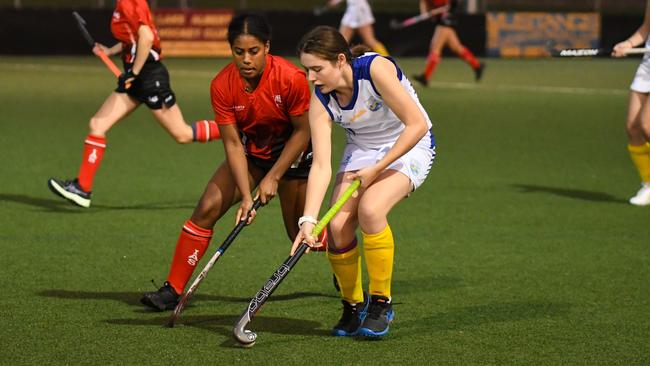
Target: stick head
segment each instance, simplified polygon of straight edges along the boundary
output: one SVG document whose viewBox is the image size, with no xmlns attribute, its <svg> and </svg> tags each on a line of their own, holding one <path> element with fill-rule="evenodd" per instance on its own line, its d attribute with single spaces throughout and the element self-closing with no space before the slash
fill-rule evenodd
<svg viewBox="0 0 650 366">
<path fill-rule="evenodd" d="M 257 335 L 256 333 L 249 330 L 244 330 L 240 332 L 239 333 L 236 329 L 233 334 L 235 339 L 238 343 L 241 346 L 247 348 L 252 347 L 256 341 Z"/>
</svg>

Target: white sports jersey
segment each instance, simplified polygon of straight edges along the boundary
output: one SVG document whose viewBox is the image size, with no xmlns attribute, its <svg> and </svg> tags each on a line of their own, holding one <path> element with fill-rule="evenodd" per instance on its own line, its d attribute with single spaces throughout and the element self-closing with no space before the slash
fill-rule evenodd
<svg viewBox="0 0 650 366">
<path fill-rule="evenodd" d="M 352 66 L 354 82 L 353 96 L 349 104 L 345 106 L 340 105 L 334 93 L 322 94 L 317 87 L 315 91 L 317 96 L 329 114 L 332 121 L 342 126 L 347 132 L 348 144 L 352 143 L 363 149 L 379 149 L 395 143 L 405 126 L 388 106 L 384 102 L 381 96 L 375 88 L 370 73 L 370 65 L 375 57 L 384 57 L 374 53 L 369 52 L 352 60 Z M 391 58 L 387 58 L 395 64 L 397 76 L 404 88 L 415 102 L 425 118 L 429 128 L 431 128 L 431 122 L 426 112 L 422 106 L 410 82 Z M 417 143 L 417 146 L 430 149 L 435 146 L 433 136 L 430 131 Z"/>
</svg>

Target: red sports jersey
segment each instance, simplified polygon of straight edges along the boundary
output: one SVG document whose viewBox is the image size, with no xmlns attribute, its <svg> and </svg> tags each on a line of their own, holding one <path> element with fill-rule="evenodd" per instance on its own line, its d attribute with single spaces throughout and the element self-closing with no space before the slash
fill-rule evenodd
<svg viewBox="0 0 650 366">
<path fill-rule="evenodd" d="M 426 2 L 426 6 L 427 10 L 429 10 L 447 5 L 449 4 L 449 0 L 427 0 Z"/>
<path fill-rule="evenodd" d="M 258 85 L 252 93 L 245 92 L 245 84 L 235 64 L 231 63 L 221 70 L 211 83 L 211 96 L 212 104 L 215 114 L 215 121 L 219 124 L 224 125 L 236 123 L 239 130 L 244 136 L 242 137 L 247 153 L 260 159 L 273 160 L 277 159 L 293 131 L 290 116 L 300 116 L 309 109 L 310 91 L 305 73 L 300 69 L 288 61 L 278 56 L 266 55 L 266 65 Z"/>
<path fill-rule="evenodd" d="M 153 22 L 151 12 L 146 0 L 117 0 L 116 8 L 113 13 L 111 24 L 111 30 L 113 35 L 117 40 L 121 41 L 123 46 L 122 53 L 122 59 L 128 64 L 133 63 L 136 53 L 136 49 L 138 37 L 138 30 L 141 25 L 146 25 L 151 29 L 154 35 L 154 41 L 150 56 L 155 60 L 159 60 L 161 52 L 160 39 L 156 28 Z"/>
</svg>

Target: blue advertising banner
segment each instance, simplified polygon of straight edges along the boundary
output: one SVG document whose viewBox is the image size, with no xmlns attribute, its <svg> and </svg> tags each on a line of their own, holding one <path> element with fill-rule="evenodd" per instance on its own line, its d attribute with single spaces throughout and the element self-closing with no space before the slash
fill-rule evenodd
<svg viewBox="0 0 650 366">
<path fill-rule="evenodd" d="M 596 13 L 556 13 L 534 12 L 489 12 L 486 16 L 487 40 L 487 55 L 495 57 L 542 57 L 549 56 L 551 50 L 570 48 L 598 48 L 600 43 L 600 15 Z"/>
</svg>

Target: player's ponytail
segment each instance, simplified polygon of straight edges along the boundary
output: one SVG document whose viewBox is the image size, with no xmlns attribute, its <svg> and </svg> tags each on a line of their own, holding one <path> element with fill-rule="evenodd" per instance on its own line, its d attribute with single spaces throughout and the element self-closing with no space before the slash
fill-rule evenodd
<svg viewBox="0 0 650 366">
<path fill-rule="evenodd" d="M 265 16 L 257 13 L 242 13 L 232 18 L 232 19 L 228 27 L 228 43 L 232 46 L 235 40 L 241 35 L 251 35 L 255 37 L 265 44 L 271 40 L 271 28 L 269 23 Z"/>
<path fill-rule="evenodd" d="M 364 54 L 364 53 L 372 51 L 372 49 L 364 44 L 358 44 L 356 45 L 351 47 L 350 51 L 353 58 L 354 57 L 358 57 Z"/>
<path fill-rule="evenodd" d="M 303 53 L 315 55 L 331 62 L 337 62 L 339 54 L 344 54 L 348 63 L 351 63 L 352 55 L 348 44 L 344 37 L 335 28 L 328 26 L 318 26 L 303 36 L 298 45 L 297 50 L 298 56 Z"/>
</svg>

